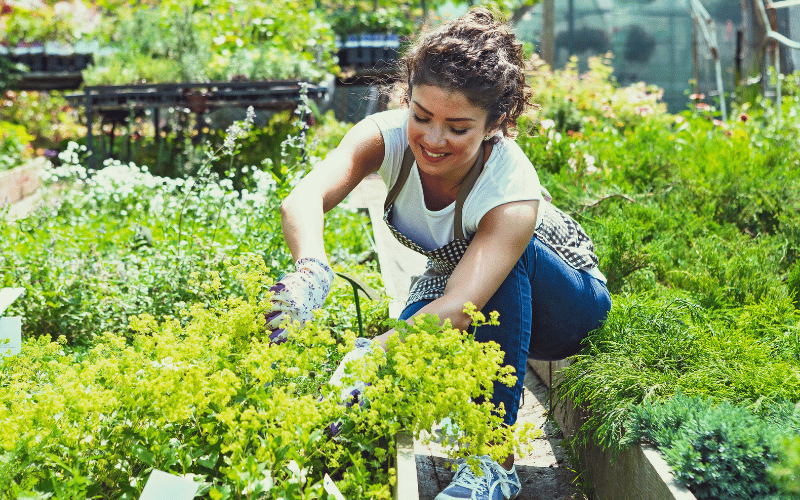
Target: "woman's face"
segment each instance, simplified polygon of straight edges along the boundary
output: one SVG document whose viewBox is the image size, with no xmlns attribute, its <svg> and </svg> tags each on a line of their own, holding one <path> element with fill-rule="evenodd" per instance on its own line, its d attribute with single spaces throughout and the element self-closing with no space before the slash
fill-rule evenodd
<svg viewBox="0 0 800 500">
<path fill-rule="evenodd" d="M 460 183 L 474 162 L 484 137 L 488 131 L 486 127 L 487 111 L 471 104 L 461 92 L 446 90 L 436 86 L 420 85 L 413 87 L 409 104 L 410 109 L 407 129 L 409 142 L 420 170 L 426 174 L 446 180 Z"/>
</svg>

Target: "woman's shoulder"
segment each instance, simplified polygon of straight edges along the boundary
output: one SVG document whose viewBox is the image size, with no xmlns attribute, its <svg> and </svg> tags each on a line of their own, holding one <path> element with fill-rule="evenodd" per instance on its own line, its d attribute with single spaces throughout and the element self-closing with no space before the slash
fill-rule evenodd
<svg viewBox="0 0 800 500">
<path fill-rule="evenodd" d="M 476 184 L 475 193 L 478 199 L 498 198 L 507 199 L 526 199 L 530 197 L 536 198 L 540 188 L 538 175 L 534 166 L 514 140 L 510 139 L 503 139 L 496 144 L 485 167 Z"/>
<path fill-rule="evenodd" d="M 368 116 L 368 118 L 375 122 L 381 131 L 386 131 L 400 128 L 404 128 L 407 122 L 408 109 L 397 109 L 393 110 L 389 110 L 376 113 Z"/>
<path fill-rule="evenodd" d="M 517 171 L 524 172 L 536 171 L 531 161 L 517 143 L 512 139 L 504 138 L 494 145 L 492 153 L 487 164 L 491 171 L 500 172 L 510 174 Z"/>
</svg>

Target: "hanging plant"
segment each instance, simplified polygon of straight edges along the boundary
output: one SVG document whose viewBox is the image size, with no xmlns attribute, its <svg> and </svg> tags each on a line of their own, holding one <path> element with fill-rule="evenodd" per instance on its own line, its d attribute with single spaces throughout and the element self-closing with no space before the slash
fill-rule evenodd
<svg viewBox="0 0 800 500">
<path fill-rule="evenodd" d="M 626 61 L 645 64 L 650 60 L 654 52 L 657 43 L 655 37 L 639 25 L 631 25 L 625 44 L 624 51 L 624 57 Z"/>
</svg>

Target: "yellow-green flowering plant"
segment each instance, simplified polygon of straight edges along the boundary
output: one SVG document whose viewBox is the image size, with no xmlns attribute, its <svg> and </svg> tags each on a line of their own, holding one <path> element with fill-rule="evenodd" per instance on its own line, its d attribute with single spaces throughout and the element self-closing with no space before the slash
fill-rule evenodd
<svg viewBox="0 0 800 500">
<path fill-rule="evenodd" d="M 370 384 L 365 393 L 370 403 L 360 408 L 346 408 L 332 394 L 327 380 L 356 335 L 346 330 L 344 345 L 317 320 L 291 327 L 288 343 L 270 345 L 263 319 L 273 282 L 262 259 L 255 256 L 229 268 L 239 282 L 241 293 L 220 296 L 221 280 L 212 278 L 197 284 L 206 298 L 190 305 L 178 317 L 161 320 L 142 314 L 130 321 L 131 336 L 111 332 L 98 336 L 89 350 L 71 350 L 65 343 L 36 339 L 26 343 L 21 354 L 6 358 L 0 364 L 0 420 L 0 498 L 47 498 L 138 498 L 150 471 L 157 469 L 195 479 L 203 498 L 325 498 L 322 483 L 327 474 L 347 498 L 389 498 L 397 475 L 391 465 L 395 451 L 393 437 L 400 430 L 420 435 L 448 415 L 463 432 L 454 455 L 490 453 L 498 457 L 518 448 L 532 433 L 504 427 L 489 403 L 472 403 L 472 398 L 489 398 L 493 380 L 509 381 L 510 369 L 500 367 L 502 355 L 497 345 L 476 343 L 471 336 L 431 317 L 418 320 L 413 327 L 398 322 L 399 337 L 352 375 Z M 335 437 L 329 429 L 335 421 L 342 424 Z M 472 310 L 476 322 L 484 320 Z"/>
</svg>

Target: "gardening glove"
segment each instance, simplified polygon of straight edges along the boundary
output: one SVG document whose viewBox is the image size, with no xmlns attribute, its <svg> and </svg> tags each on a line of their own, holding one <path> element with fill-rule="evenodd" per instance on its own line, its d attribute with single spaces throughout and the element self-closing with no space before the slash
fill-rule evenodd
<svg viewBox="0 0 800 500">
<path fill-rule="evenodd" d="M 329 384 L 340 389 L 339 398 L 341 403 L 349 408 L 358 402 L 361 407 L 365 402 L 361 396 L 367 384 L 357 380 L 349 385 L 343 387 L 342 379 L 344 378 L 347 365 L 352 365 L 373 352 L 372 340 L 360 337 L 355 339 L 355 348 L 346 354 L 330 379 Z"/>
<path fill-rule="evenodd" d="M 367 401 L 361 396 L 367 384 L 358 380 L 343 388 L 343 380 L 346 368 L 358 362 L 373 351 L 371 340 L 364 338 L 356 338 L 354 350 L 346 354 L 330 379 L 329 384 L 339 390 L 339 404 L 344 405 L 347 409 L 358 403 L 359 407 L 363 407 Z M 330 434 L 334 437 L 338 435 L 342 427 L 342 420 L 338 420 L 329 425 Z"/>
<path fill-rule="evenodd" d="M 321 307 L 324 303 L 330 289 L 334 274 L 329 265 L 315 258 L 301 258 L 295 264 L 295 272 L 288 274 L 268 290 L 274 293 L 271 305 L 265 314 L 266 326 L 271 331 L 270 342 L 278 344 L 286 341 L 288 333 L 281 326 L 287 319 L 303 323 L 313 317 L 313 310 Z"/>
</svg>

